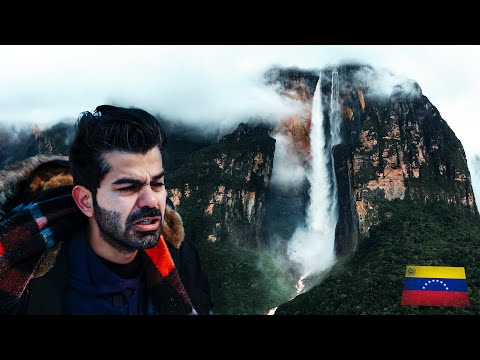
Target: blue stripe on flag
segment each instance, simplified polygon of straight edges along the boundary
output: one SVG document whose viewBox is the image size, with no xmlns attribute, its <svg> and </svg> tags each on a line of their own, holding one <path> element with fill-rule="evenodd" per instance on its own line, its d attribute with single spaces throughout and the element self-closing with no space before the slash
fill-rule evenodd
<svg viewBox="0 0 480 360">
<path fill-rule="evenodd" d="M 411 278 L 409 277 L 404 279 L 404 290 L 418 290 L 441 291 L 460 291 L 467 292 L 467 286 L 466 279 L 427 278 Z"/>
</svg>

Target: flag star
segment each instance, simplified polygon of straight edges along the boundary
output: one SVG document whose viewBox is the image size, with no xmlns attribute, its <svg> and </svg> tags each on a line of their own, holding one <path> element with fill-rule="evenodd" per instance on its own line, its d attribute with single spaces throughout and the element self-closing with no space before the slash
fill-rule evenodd
<svg viewBox="0 0 480 360">
<path fill-rule="evenodd" d="M 439 282 L 438 278 L 437 280 L 436 278 L 436 282 Z"/>
<path fill-rule="evenodd" d="M 423 286 L 422 289 L 425 289 L 425 286 Z"/>
<path fill-rule="evenodd" d="M 440 281 L 441 285 L 443 282 L 444 281 Z"/>
<path fill-rule="evenodd" d="M 446 287 L 446 284 L 445 283 L 442 285 Z"/>
<path fill-rule="evenodd" d="M 447 290 L 449 290 L 447 286 L 446 289 Z"/>
<path fill-rule="evenodd" d="M 431 283 L 430 279 L 428 282 L 429 283 Z"/>
</svg>

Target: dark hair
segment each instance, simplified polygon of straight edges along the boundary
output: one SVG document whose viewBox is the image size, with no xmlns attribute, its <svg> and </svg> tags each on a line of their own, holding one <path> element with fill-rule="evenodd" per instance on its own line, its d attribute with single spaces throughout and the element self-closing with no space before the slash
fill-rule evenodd
<svg viewBox="0 0 480 360">
<path fill-rule="evenodd" d="M 109 105 L 101 105 L 96 108 L 93 114 L 88 111 L 81 113 L 75 125 L 76 134 L 70 150 L 70 165 L 75 185 L 82 185 L 91 191 L 94 196 L 103 178 L 112 169 L 104 157 L 106 153 L 117 150 L 131 153 L 144 154 L 158 145 L 163 159 L 167 142 L 167 137 L 164 129 L 159 121 L 152 115 L 144 110 L 133 107 L 129 108 L 117 107 Z"/>
</svg>

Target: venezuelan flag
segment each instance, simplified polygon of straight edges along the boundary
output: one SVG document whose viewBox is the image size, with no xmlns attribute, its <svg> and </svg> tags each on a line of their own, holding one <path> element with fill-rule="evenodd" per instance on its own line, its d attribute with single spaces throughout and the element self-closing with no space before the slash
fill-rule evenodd
<svg viewBox="0 0 480 360">
<path fill-rule="evenodd" d="M 466 307 L 470 306 L 469 298 L 464 267 L 426 266 L 407 265 L 406 270 L 402 295 L 401 305 L 432 306 Z"/>
</svg>

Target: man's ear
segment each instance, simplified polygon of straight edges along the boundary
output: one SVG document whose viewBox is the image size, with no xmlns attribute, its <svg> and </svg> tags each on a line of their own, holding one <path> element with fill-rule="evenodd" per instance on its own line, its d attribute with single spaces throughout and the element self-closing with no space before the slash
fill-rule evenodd
<svg viewBox="0 0 480 360">
<path fill-rule="evenodd" d="M 93 217 L 94 215 L 93 200 L 91 192 L 88 189 L 81 185 L 76 185 L 72 191 L 72 196 L 76 203 L 78 208 L 88 217 Z"/>
</svg>

